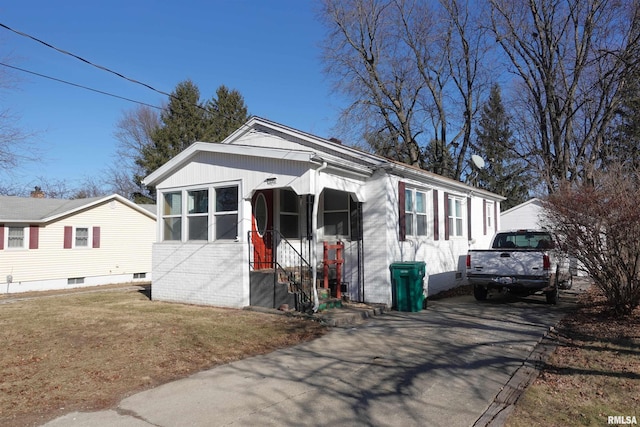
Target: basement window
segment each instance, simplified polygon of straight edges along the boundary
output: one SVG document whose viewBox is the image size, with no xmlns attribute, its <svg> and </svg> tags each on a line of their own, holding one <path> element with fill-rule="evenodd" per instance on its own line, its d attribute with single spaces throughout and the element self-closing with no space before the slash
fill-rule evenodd
<svg viewBox="0 0 640 427">
<path fill-rule="evenodd" d="M 85 277 L 78 277 L 76 278 L 68 278 L 67 283 L 68 281 L 68 285 L 79 284 L 84 284 Z"/>
</svg>

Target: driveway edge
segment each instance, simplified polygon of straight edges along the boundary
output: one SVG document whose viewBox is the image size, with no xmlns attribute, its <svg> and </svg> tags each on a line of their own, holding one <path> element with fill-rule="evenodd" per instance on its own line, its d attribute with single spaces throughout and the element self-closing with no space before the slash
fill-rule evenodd
<svg viewBox="0 0 640 427">
<path fill-rule="evenodd" d="M 497 395 L 487 409 L 473 425 L 473 427 L 502 427 L 515 408 L 516 403 L 524 393 L 528 386 L 537 378 L 548 359 L 558 346 L 556 325 L 550 328 L 538 342 L 535 347 L 524 362 L 514 373 L 509 380 Z"/>
</svg>

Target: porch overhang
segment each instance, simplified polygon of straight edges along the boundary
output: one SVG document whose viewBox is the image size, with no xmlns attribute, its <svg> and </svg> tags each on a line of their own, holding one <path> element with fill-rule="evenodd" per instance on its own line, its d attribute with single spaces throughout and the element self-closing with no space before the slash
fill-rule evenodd
<svg viewBox="0 0 640 427">
<path fill-rule="evenodd" d="M 309 176 L 310 175 L 306 174 L 297 178 L 285 182 L 278 177 L 268 178 L 258 184 L 248 191 L 244 198 L 249 201 L 256 191 L 274 189 L 283 189 L 285 188 L 293 190 L 298 196 L 307 195 L 313 195 L 315 191 L 311 188 Z M 325 174 L 320 181 L 320 190 L 327 188 L 350 193 L 356 202 L 365 202 L 366 200 L 362 184 L 344 177 L 329 174 Z"/>
</svg>

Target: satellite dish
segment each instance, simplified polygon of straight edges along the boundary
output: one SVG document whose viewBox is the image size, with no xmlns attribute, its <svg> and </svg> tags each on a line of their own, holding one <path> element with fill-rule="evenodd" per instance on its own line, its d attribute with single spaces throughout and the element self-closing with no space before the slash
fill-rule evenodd
<svg viewBox="0 0 640 427">
<path fill-rule="evenodd" d="M 471 158 L 472 161 L 475 166 L 479 169 L 480 169 L 484 168 L 485 164 L 485 162 L 482 157 L 481 157 L 477 155 L 472 155 Z"/>
</svg>

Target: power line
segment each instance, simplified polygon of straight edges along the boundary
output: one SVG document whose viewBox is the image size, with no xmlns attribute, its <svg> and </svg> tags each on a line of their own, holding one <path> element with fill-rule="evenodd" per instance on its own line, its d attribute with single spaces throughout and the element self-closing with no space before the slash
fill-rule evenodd
<svg viewBox="0 0 640 427">
<path fill-rule="evenodd" d="M 174 95 L 155 88 L 148 84 L 126 76 L 121 73 L 115 71 L 103 66 L 94 63 L 80 56 L 57 47 L 29 34 L 14 29 L 0 22 L 0 27 L 4 28 L 21 36 L 28 38 L 54 50 L 58 52 L 72 57 L 92 66 L 115 75 L 130 82 L 143 86 L 153 91 L 166 96 L 170 99 L 180 100 L 180 98 Z M 40 76 L 43 77 L 52 79 L 107 95 L 118 97 L 118 96 L 96 90 L 46 76 L 42 75 Z M 195 107 L 206 112 L 209 112 L 207 108 L 199 104 L 195 104 Z M 233 117 L 222 114 L 223 117 L 230 119 Z M 126 98 L 122 98 L 134 102 L 138 102 Z M 161 108 L 153 106 L 151 107 L 160 109 Z M 37 75 L 39 74 L 31 72 L 33 74 Z M 22 71 L 29 72 L 26 70 L 20 70 Z M 139 104 L 148 105 L 143 103 Z M 17 69 L 17 67 L 11 67 Z M 6 66 L 6 64 L 1 64 Z"/>
<path fill-rule="evenodd" d="M 91 91 L 116 98 L 139 104 L 152 108 L 156 109 L 161 110 L 162 108 L 149 104 L 124 97 L 107 92 L 95 89 L 85 86 L 64 80 L 42 74 L 32 71 L 24 69 L 19 67 L 13 66 L 0 62 L 0 65 L 6 67 L 48 79 L 69 85 Z"/>
<path fill-rule="evenodd" d="M 80 56 L 59 48 L 44 41 L 28 34 L 14 29 L 0 22 L 0 27 L 4 28 L 21 36 L 28 38 L 66 55 L 73 57 L 87 64 L 108 72 L 133 83 L 141 85 L 151 90 L 171 98 L 173 95 L 157 89 L 148 84 L 139 81 L 128 77 L 120 73 L 103 66 L 94 63 Z"/>
</svg>

